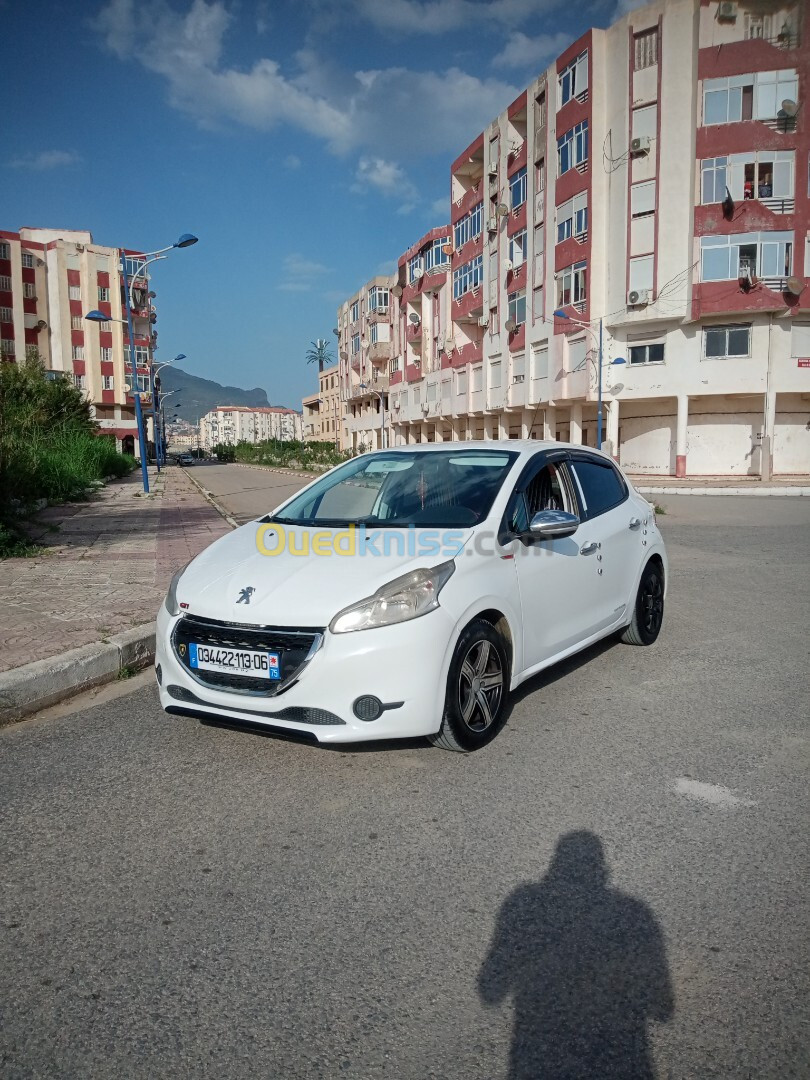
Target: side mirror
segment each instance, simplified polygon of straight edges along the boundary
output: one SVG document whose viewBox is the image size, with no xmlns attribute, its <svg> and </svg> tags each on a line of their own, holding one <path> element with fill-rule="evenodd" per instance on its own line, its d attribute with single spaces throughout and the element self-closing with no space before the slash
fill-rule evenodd
<svg viewBox="0 0 810 1080">
<path fill-rule="evenodd" d="M 538 539 L 557 539 L 567 537 L 575 533 L 580 523 L 578 516 L 564 511 L 554 510 L 545 510 L 537 513 L 533 516 L 529 528 L 529 536 Z"/>
</svg>

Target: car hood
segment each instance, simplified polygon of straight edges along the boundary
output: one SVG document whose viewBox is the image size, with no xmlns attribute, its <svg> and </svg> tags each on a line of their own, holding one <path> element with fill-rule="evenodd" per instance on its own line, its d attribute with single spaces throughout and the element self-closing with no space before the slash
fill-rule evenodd
<svg viewBox="0 0 810 1080">
<path fill-rule="evenodd" d="M 252 522 L 219 539 L 191 562 L 182 575 L 177 590 L 177 600 L 190 614 L 231 622 L 259 625 L 325 627 L 340 610 L 370 595 L 395 578 L 414 569 L 435 566 L 450 559 L 469 539 L 472 529 L 437 530 L 371 529 L 355 532 L 355 555 L 295 553 L 312 549 L 313 535 L 332 536 L 343 551 L 349 544 L 348 530 L 284 526 L 285 542 L 278 554 L 263 554 L 258 547 L 259 522 Z M 279 531 L 264 525 L 263 544 L 269 552 L 279 545 Z M 432 541 L 444 532 L 442 547 L 436 542 L 426 549 L 428 531 Z"/>
</svg>

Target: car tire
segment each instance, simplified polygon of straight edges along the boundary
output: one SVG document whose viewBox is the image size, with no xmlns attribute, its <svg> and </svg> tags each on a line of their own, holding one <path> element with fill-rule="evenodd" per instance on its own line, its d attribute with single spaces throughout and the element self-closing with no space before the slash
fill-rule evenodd
<svg viewBox="0 0 810 1080">
<path fill-rule="evenodd" d="M 653 644 L 659 636 L 664 614 L 664 580 L 663 569 L 658 561 L 651 561 L 644 568 L 635 602 L 632 621 L 620 636 L 624 643 L 640 646 L 647 646 Z"/>
<path fill-rule="evenodd" d="M 482 619 L 474 619 L 461 633 L 449 667 L 445 704 L 441 727 L 436 734 L 429 737 L 434 746 L 453 751 L 467 753 L 477 750 L 491 742 L 502 728 L 506 719 L 505 708 L 509 685 L 509 666 L 508 651 L 502 636 L 492 624 Z"/>
</svg>

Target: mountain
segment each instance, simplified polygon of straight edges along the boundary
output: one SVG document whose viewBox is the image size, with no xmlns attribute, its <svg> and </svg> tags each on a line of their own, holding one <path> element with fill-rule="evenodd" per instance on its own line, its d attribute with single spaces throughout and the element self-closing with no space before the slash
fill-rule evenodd
<svg viewBox="0 0 810 1080">
<path fill-rule="evenodd" d="M 260 407 L 268 407 L 269 403 L 265 389 L 258 388 L 247 390 L 222 384 L 190 374 L 177 367 L 164 367 L 160 373 L 162 394 L 167 394 L 171 391 L 178 391 L 166 400 L 167 419 L 170 412 L 175 413 L 174 404 L 181 403 L 176 413 L 180 418 L 194 424 L 198 422 L 200 416 L 204 415 L 218 405 L 238 405 Z"/>
</svg>

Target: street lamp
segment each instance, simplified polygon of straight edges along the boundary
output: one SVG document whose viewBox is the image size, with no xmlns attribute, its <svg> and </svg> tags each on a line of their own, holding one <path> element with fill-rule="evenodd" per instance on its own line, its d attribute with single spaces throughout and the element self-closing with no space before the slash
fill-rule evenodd
<svg viewBox="0 0 810 1080">
<path fill-rule="evenodd" d="M 161 441 L 158 430 L 160 423 L 159 415 L 160 399 L 168 395 L 162 395 L 160 391 L 160 382 L 157 377 L 162 369 L 186 358 L 186 354 L 179 353 L 172 360 L 164 362 L 156 366 L 150 365 L 150 382 L 152 394 L 153 415 L 156 434 L 156 461 L 158 472 L 160 472 L 161 460 L 165 466 L 165 437 Z M 165 418 L 162 423 L 165 436 Z"/>
<path fill-rule="evenodd" d="M 382 424 L 381 433 L 381 448 L 385 449 L 387 444 L 385 424 L 385 402 L 383 393 L 368 386 L 368 384 L 361 382 L 358 387 L 372 394 L 379 398 L 381 407 L 381 420 Z"/>
<path fill-rule="evenodd" d="M 132 311 L 133 303 L 132 289 L 127 270 L 127 258 L 122 250 L 120 256 L 120 268 L 124 292 L 133 382 L 134 387 L 137 388 L 137 366 L 135 358 L 135 349 Z M 166 256 L 166 253 L 176 248 L 186 248 L 198 242 L 198 238 L 191 233 L 183 233 L 176 242 L 163 249 L 143 254 L 137 257 L 137 265 L 132 276 L 132 282 L 139 277 L 150 263 Z M 149 492 L 146 446 L 143 417 L 139 396 L 135 394 L 135 408 L 141 452 L 141 461 L 143 488 L 145 494 Z"/>
<path fill-rule="evenodd" d="M 602 446 L 603 416 L 603 397 L 602 380 L 603 358 L 603 320 L 600 316 L 598 338 L 592 327 L 586 322 L 574 319 L 561 309 L 557 309 L 553 312 L 554 317 L 569 321 L 589 332 L 598 346 L 598 398 L 597 421 L 597 448 L 601 450 Z M 621 365 L 625 362 L 623 358 L 616 358 L 612 363 Z"/>
</svg>

